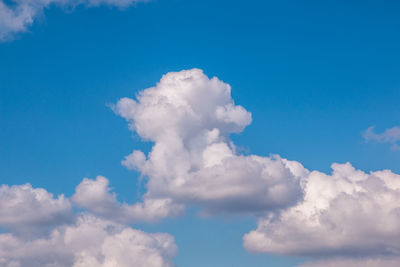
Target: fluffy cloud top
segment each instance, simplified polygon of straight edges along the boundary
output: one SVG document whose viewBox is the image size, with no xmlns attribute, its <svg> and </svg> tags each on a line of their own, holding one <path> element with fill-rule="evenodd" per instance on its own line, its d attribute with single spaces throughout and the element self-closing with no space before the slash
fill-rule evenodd
<svg viewBox="0 0 400 267">
<path fill-rule="evenodd" d="M 183 209 L 182 205 L 173 204 L 169 199 L 145 199 L 143 203 L 137 203 L 133 205 L 129 205 L 125 203 L 119 203 L 116 198 L 116 194 L 112 192 L 107 178 L 99 176 L 94 180 L 85 178 L 76 188 L 76 192 L 72 198 L 73 202 L 79 206 L 97 215 L 107 218 L 112 218 L 117 221 L 127 223 L 141 221 L 151 221 L 161 219 L 169 215 L 171 216 L 179 214 Z"/>
<path fill-rule="evenodd" d="M 375 127 L 371 126 L 363 133 L 363 136 L 366 141 L 372 141 L 382 143 L 387 143 L 391 144 L 391 148 L 394 150 L 400 150 L 400 144 L 399 146 L 400 136 L 400 127 L 396 126 L 391 128 L 386 129 L 385 131 L 379 134 L 374 132 L 374 128 Z"/>
<path fill-rule="evenodd" d="M 14 186 L 1 185 L 0 190 L 0 227 L 5 227 L 9 232 L 0 234 L 0 266 L 9 267 L 88 267 L 112 267 L 116 266 L 137 267 L 147 266 L 152 267 L 174 267 L 172 260 L 178 252 L 172 236 L 163 233 L 151 234 L 130 228 L 115 221 L 125 221 L 125 216 L 132 216 L 128 220 L 139 219 L 146 215 L 140 214 L 140 208 L 118 203 L 114 194 L 109 192 L 108 181 L 105 177 L 98 177 L 95 181 L 86 179 L 78 186 L 72 202 L 62 195 L 57 197 L 41 188 L 34 188 L 29 184 Z M 89 206 L 95 202 L 101 206 L 91 207 L 94 211 L 110 219 L 104 219 L 98 218 L 88 213 L 76 214 L 72 213 L 72 203 L 78 203 Z M 163 210 L 161 204 L 143 204 L 151 206 L 147 211 L 152 211 L 156 209 Z M 111 214 L 112 209 L 116 210 Z"/>
<path fill-rule="evenodd" d="M 102 5 L 108 5 L 123 8 L 139 2 L 144 2 L 147 0 L 12 0 L 12 4 L 8 4 L 2 0 L 0 0 L 0 41 L 4 41 L 12 38 L 17 33 L 27 31 L 29 26 L 31 26 L 37 18 L 39 16 L 43 13 L 45 9 L 52 5 L 57 5 L 63 7 L 73 7 L 82 4 L 91 7 Z"/>
<path fill-rule="evenodd" d="M 44 189 L 34 188 L 29 184 L 8 187 L 7 185 L 0 186 L 0 226 L 5 227 L 19 234 L 30 235 L 40 232 L 46 231 L 55 225 L 71 222 L 72 218 L 72 209 L 70 201 L 62 195 L 56 198 Z"/>
<path fill-rule="evenodd" d="M 11 234 L 0 234 L 0 265 L 7 267 L 95 267 L 140 267 L 144 266 L 155 267 L 173 267 L 172 258 L 177 254 L 177 250 L 173 237 L 167 234 L 160 233 L 154 234 L 150 234 L 111 222 L 86 215 L 77 217 L 76 222 L 73 224 L 56 228 L 49 237 L 30 240 L 25 240 L 17 237 Z"/>
<path fill-rule="evenodd" d="M 311 172 L 304 185 L 304 201 L 278 215 L 273 215 L 259 220 L 257 229 L 244 236 L 244 247 L 251 251 L 293 255 L 328 256 L 364 255 L 373 256 L 391 254 L 400 255 L 400 175 L 395 174 L 388 170 L 366 173 L 356 169 L 348 163 L 331 165 L 334 172 L 330 175 L 316 171 Z"/>
<path fill-rule="evenodd" d="M 123 98 L 114 106 L 114 110 L 128 121 L 131 130 L 136 131 L 143 139 L 155 142 L 149 155 L 137 150 L 125 158 L 123 164 L 129 168 L 138 170 L 148 178 L 146 199 L 169 199 L 171 203 L 200 205 L 207 212 L 261 212 L 283 208 L 296 203 L 301 197 L 300 177 L 307 172 L 299 163 L 286 160 L 277 156 L 263 157 L 253 155 L 245 156 L 237 153 L 228 135 L 241 132 L 251 121 L 251 114 L 241 106 L 235 104 L 231 96 L 231 87 L 215 77 L 210 79 L 199 68 L 177 72 L 172 72 L 164 75 L 158 84 L 139 93 L 136 99 Z"/>
</svg>

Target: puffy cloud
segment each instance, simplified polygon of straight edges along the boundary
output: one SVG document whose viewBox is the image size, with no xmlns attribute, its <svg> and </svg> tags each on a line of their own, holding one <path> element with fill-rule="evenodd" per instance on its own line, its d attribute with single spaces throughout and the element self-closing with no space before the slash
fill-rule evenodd
<svg viewBox="0 0 400 267">
<path fill-rule="evenodd" d="M 333 172 L 329 174 L 305 169 L 299 162 L 286 160 L 278 156 L 263 157 L 255 155 L 242 155 L 236 152 L 235 147 L 230 138 L 230 134 L 240 132 L 251 123 L 251 114 L 242 107 L 235 104 L 231 97 L 229 85 L 215 77 L 210 79 L 199 69 L 165 74 L 157 85 L 140 92 L 135 99 L 123 98 L 112 108 L 129 122 L 129 128 L 145 140 L 153 142 L 153 147 L 147 155 L 136 149 L 121 162 L 128 168 L 137 170 L 148 179 L 145 199 L 169 198 L 172 203 L 199 206 L 209 213 L 234 212 L 251 212 L 260 217 L 257 229 L 244 236 L 244 246 L 248 251 L 279 254 L 311 256 L 316 258 L 325 257 L 331 262 L 355 262 L 371 258 L 367 263 L 375 264 L 382 255 L 400 255 L 400 176 L 388 170 L 367 173 L 356 169 L 349 163 L 332 165 Z M 397 130 L 393 128 L 381 135 L 373 134 L 372 128 L 367 131 L 366 138 L 393 142 L 397 141 Z M 338 260 L 337 256 L 350 258 Z"/>
<path fill-rule="evenodd" d="M 155 220 L 180 213 L 186 205 L 198 205 L 207 213 L 250 212 L 259 216 L 258 228 L 244 236 L 244 246 L 248 251 L 290 255 L 302 255 L 317 259 L 302 266 L 398 266 L 400 253 L 400 176 L 388 170 L 367 173 L 356 169 L 350 164 L 332 164 L 332 174 L 306 170 L 299 162 L 287 160 L 275 155 L 268 157 L 238 154 L 229 134 L 242 132 L 251 122 L 251 114 L 242 107 L 235 104 L 231 97 L 229 85 L 216 78 L 208 78 L 200 69 L 165 74 L 158 84 L 139 93 L 135 99 L 123 98 L 112 108 L 128 121 L 130 129 L 144 139 L 155 143 L 148 154 L 135 150 L 121 162 L 128 168 L 137 170 L 148 179 L 142 203 L 130 204 L 118 202 L 115 194 L 110 187 L 107 178 L 100 176 L 94 180 L 86 178 L 78 185 L 71 201 L 61 196 L 56 198 L 43 189 L 34 189 L 29 185 L 0 187 L 0 226 L 7 227 L 13 231 L 7 234 L 0 234 L 0 266 L 76 266 L 133 266 L 173 266 L 172 260 L 177 251 L 172 237 L 166 234 L 148 234 L 123 225 L 128 222 Z M 89 215 L 78 215 L 74 223 L 65 224 L 71 219 L 71 202 L 100 218 Z M 396 131 L 392 131 L 384 138 L 369 129 L 369 139 L 396 141 Z M 38 224 L 51 231 L 50 235 L 37 230 Z M 45 234 L 40 237 L 30 232 Z M 28 229 L 27 234 L 20 229 Z"/>
<path fill-rule="evenodd" d="M 26 241 L 11 234 L 0 234 L 0 265 L 7 267 L 71 267 L 111 267 L 115 266 L 124 267 L 139 267 L 143 266 L 156 267 L 170 267 L 174 266 L 172 260 L 178 252 L 172 236 L 162 233 L 150 234 L 108 221 L 86 215 L 84 216 L 79 216 L 74 224 L 55 228 L 49 237 L 35 239 Z"/>
<path fill-rule="evenodd" d="M 400 150 L 399 142 L 400 140 L 400 127 L 396 126 L 391 128 L 386 129 L 385 131 L 379 134 L 374 132 L 374 126 L 370 126 L 367 130 L 363 132 L 363 136 L 366 141 L 372 141 L 382 143 L 387 143 L 391 144 L 391 148 L 394 150 Z"/>
<path fill-rule="evenodd" d="M 131 205 L 124 203 L 119 203 L 116 198 L 116 194 L 112 192 L 107 178 L 99 176 L 94 180 L 85 178 L 76 188 L 76 192 L 72 198 L 73 202 L 79 206 L 88 210 L 92 213 L 107 218 L 112 218 L 117 221 L 127 223 L 135 221 L 149 221 L 161 219 L 167 216 L 179 214 L 182 210 L 182 205 L 174 204 L 168 199 L 144 199 L 143 203 L 138 203 Z"/>
<path fill-rule="evenodd" d="M 12 3 L 7 4 L 4 0 L 0 0 L 0 41 L 12 39 L 15 34 L 21 32 L 26 32 L 38 17 L 43 13 L 45 9 L 52 5 L 57 5 L 63 7 L 73 7 L 82 4 L 90 7 L 94 7 L 102 5 L 108 5 L 123 8 L 139 2 L 144 2 L 147 0 L 12 0 Z"/>
<path fill-rule="evenodd" d="M 332 164 L 333 171 L 331 175 L 316 171 L 311 172 L 304 183 L 304 201 L 278 215 L 271 215 L 259 220 L 257 229 L 244 236 L 244 247 L 250 251 L 292 255 L 327 256 L 352 256 L 356 255 L 371 257 L 381 255 L 400 255 L 400 175 L 395 174 L 388 170 L 366 173 L 356 169 L 350 164 Z"/>
<path fill-rule="evenodd" d="M 354 259 L 331 259 L 308 262 L 297 267 L 336 267 L 340 266 L 347 267 L 361 267 L 359 266 L 366 267 L 396 267 L 400 266 L 400 258 L 369 258 L 371 259 L 357 258 Z"/>
<path fill-rule="evenodd" d="M 44 189 L 38 188 L 34 188 L 29 184 L 24 184 L 26 185 L 10 186 L 4 185 L 0 186 L 0 226 L 4 227 L 20 234 L 29 235 L 35 234 L 39 232 L 47 231 L 53 226 L 65 223 L 71 222 L 73 217 L 71 204 L 69 200 L 62 195 L 56 198 Z"/>
<path fill-rule="evenodd" d="M 142 91 L 137 95 L 136 100 L 129 98 L 121 98 L 113 108 L 117 113 L 128 121 L 130 129 L 137 132 L 139 136 L 154 143 L 151 151 L 148 155 L 136 150 L 125 158 L 122 164 L 131 169 L 135 169 L 148 179 L 145 199 L 170 199 L 171 203 L 200 205 L 207 213 L 222 212 L 262 212 L 281 209 L 296 203 L 302 196 L 300 181 L 308 172 L 300 163 L 283 159 L 277 156 L 263 157 L 252 155 L 245 156 L 237 153 L 228 135 L 241 132 L 251 121 L 251 114 L 241 106 L 235 104 L 231 96 L 231 87 L 215 77 L 210 79 L 199 68 L 165 74 L 157 85 Z"/>
</svg>

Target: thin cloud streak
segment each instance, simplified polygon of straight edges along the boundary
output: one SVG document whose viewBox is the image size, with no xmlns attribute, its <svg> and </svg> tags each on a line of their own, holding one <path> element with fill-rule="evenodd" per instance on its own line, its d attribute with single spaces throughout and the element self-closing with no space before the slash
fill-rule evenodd
<svg viewBox="0 0 400 267">
<path fill-rule="evenodd" d="M 31 25 L 36 21 L 38 17 L 43 15 L 46 9 L 53 5 L 62 8 L 73 8 L 79 5 L 83 5 L 87 7 L 97 7 L 103 5 L 113 6 L 119 8 L 126 8 L 141 2 L 147 2 L 147 0 L 21 0 L 17 1 L 15 0 L 7 4 L 4 0 L 0 0 L 0 42 L 8 41 L 12 40 L 20 33 L 28 32 Z"/>
<path fill-rule="evenodd" d="M 399 146 L 400 136 L 400 128 L 399 126 L 395 126 L 391 128 L 386 129 L 385 131 L 381 133 L 377 133 L 374 131 L 375 127 L 371 126 L 366 130 L 362 133 L 363 139 L 369 142 L 386 143 L 391 144 L 391 149 L 396 150 L 400 150 L 400 144 Z"/>
</svg>

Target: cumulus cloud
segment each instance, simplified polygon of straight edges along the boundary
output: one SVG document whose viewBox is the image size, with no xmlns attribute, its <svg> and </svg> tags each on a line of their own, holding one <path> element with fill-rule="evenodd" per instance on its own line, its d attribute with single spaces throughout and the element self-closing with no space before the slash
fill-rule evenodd
<svg viewBox="0 0 400 267">
<path fill-rule="evenodd" d="M 49 237 L 27 240 L 15 236 L 11 234 L 0 234 L 0 265 L 7 267 L 72 267 L 111 267 L 115 266 L 124 267 L 140 267 L 144 266 L 155 267 L 170 267 L 174 266 L 172 260 L 178 252 L 172 236 L 162 233 L 150 234 L 108 221 L 97 218 L 87 215 L 82 215 L 77 217 L 75 224 L 55 228 Z"/>
<path fill-rule="evenodd" d="M 348 255 L 352 256 L 357 255 L 371 256 L 386 255 L 400 255 L 400 175 L 395 174 L 388 170 L 366 173 L 356 169 L 350 164 L 332 164 L 333 173 L 329 175 L 318 171 L 311 172 L 304 185 L 304 201 L 278 215 L 273 215 L 260 219 L 256 230 L 252 231 L 244 236 L 244 247 L 250 251 L 292 255 L 325 256 Z"/>
<path fill-rule="evenodd" d="M 123 163 L 127 168 L 137 170 L 148 179 L 145 199 L 170 199 L 170 203 L 199 205 L 208 213 L 223 212 L 262 212 L 281 209 L 294 204 L 302 197 L 300 178 L 307 173 L 300 163 L 286 160 L 278 156 L 264 157 L 253 155 L 242 155 L 236 152 L 235 147 L 230 138 L 230 134 L 240 132 L 251 123 L 251 114 L 241 106 L 235 104 L 231 96 L 231 87 L 217 78 L 208 78 L 199 68 L 165 74 L 157 85 L 140 92 L 135 99 L 121 98 L 112 109 L 129 122 L 130 129 L 137 132 L 140 137 L 154 143 L 150 153 L 146 155 L 141 151 L 136 150 L 126 157 Z"/>
<path fill-rule="evenodd" d="M 124 8 L 139 2 L 144 2 L 147 0 L 11 0 L 11 3 L 4 2 L 4 0 L 0 0 L 0 41 L 5 41 L 13 38 L 15 34 L 28 31 L 29 26 L 31 26 L 39 16 L 43 14 L 44 10 L 52 5 L 56 5 L 63 8 L 66 7 L 72 8 L 78 5 L 84 5 L 88 7 L 94 7 L 102 5 L 106 5 L 115 6 L 120 8 Z"/>
<path fill-rule="evenodd" d="M 387 143 L 391 144 L 391 148 L 394 150 L 400 150 L 400 144 L 399 146 L 400 136 L 400 127 L 396 126 L 391 128 L 386 129 L 384 132 L 380 133 L 375 133 L 374 130 L 374 126 L 370 126 L 367 130 L 363 132 L 363 136 L 366 141 L 372 141 L 380 143 Z"/>
<path fill-rule="evenodd" d="M 0 190 L 0 227 L 6 227 L 7 232 L 0 234 L 0 266 L 9 267 L 88 267 L 111 267 L 115 266 L 124 267 L 139 267 L 143 266 L 156 267 L 174 267 L 173 260 L 178 251 L 172 236 L 162 233 L 151 234 L 136 230 L 118 222 L 124 219 L 118 217 L 122 211 L 116 211 L 117 218 L 113 218 L 114 214 L 107 214 L 109 219 L 99 218 L 87 212 L 77 214 L 73 214 L 71 201 L 62 195 L 57 197 L 41 188 L 34 188 L 29 184 L 16 186 L 1 185 Z M 105 206 L 94 211 L 102 214 L 106 209 L 114 208 L 123 210 L 125 206 L 117 202 L 114 194 L 108 192 L 108 180 L 99 176 L 96 181 L 84 179 L 78 187 L 73 199 L 77 202 L 89 205 L 93 202 Z M 106 198 L 101 203 L 98 199 L 102 197 Z M 100 196 L 104 193 L 109 196 Z M 87 194 L 84 198 L 81 194 Z M 126 213 L 130 214 L 129 208 Z"/>
<path fill-rule="evenodd" d="M 241 106 L 235 104 L 231 96 L 229 85 L 216 78 L 208 78 L 201 70 L 194 69 L 168 73 L 153 87 L 143 90 L 134 98 L 123 98 L 113 107 L 114 111 L 127 120 L 130 128 L 142 138 L 154 144 L 148 154 L 135 150 L 122 161 L 127 168 L 137 170 L 148 179 L 145 199 L 162 198 L 170 199 L 172 203 L 200 206 L 206 213 L 251 212 L 259 216 L 258 228 L 244 236 L 244 247 L 249 251 L 279 254 L 334 258 L 338 256 L 351 257 L 342 261 L 352 261 L 354 256 L 371 257 L 375 260 L 383 255 L 400 255 L 400 176 L 388 170 L 367 173 L 356 169 L 350 164 L 332 164 L 332 174 L 307 170 L 299 162 L 287 160 L 275 155 L 268 157 L 253 155 L 243 155 L 237 152 L 230 138 L 231 133 L 240 133 L 251 121 L 251 114 Z M 372 128 L 367 131 L 366 138 L 393 142 L 397 141 L 397 129 L 393 128 L 380 135 L 373 134 Z"/>
<path fill-rule="evenodd" d="M 172 204 L 170 199 L 144 199 L 143 203 L 138 203 L 131 205 L 124 203 L 119 203 L 114 192 L 112 192 L 107 178 L 99 176 L 94 180 L 86 178 L 76 187 L 76 191 L 72 199 L 75 204 L 99 216 L 106 218 L 112 218 L 117 221 L 125 223 L 143 221 L 152 221 L 161 219 L 170 216 L 178 215 L 183 209 L 182 205 Z"/>
<path fill-rule="evenodd" d="M 315 260 L 301 266 L 398 266 L 400 253 L 400 176 L 389 170 L 366 172 L 355 169 L 350 163 L 340 164 L 334 163 L 330 174 L 317 171 L 309 171 L 298 162 L 288 160 L 276 155 L 266 157 L 255 155 L 244 155 L 237 152 L 230 138 L 230 134 L 239 133 L 251 122 L 251 114 L 232 100 L 229 85 L 215 77 L 210 79 L 199 69 L 165 74 L 157 85 L 140 92 L 135 99 L 123 98 L 113 107 L 114 111 L 127 120 L 130 128 L 142 138 L 153 143 L 150 153 L 135 150 L 123 160 L 122 164 L 128 168 L 138 170 L 147 180 L 143 202 L 132 204 L 120 203 L 105 177 L 99 176 L 95 179 L 82 179 L 70 201 L 63 196 L 55 197 L 44 189 L 36 189 L 29 185 L 0 187 L 0 226 L 8 228 L 10 233 L 0 234 L 0 266 L 75 266 L 107 267 L 116 266 L 173 266 L 172 260 L 177 251 L 173 238 L 167 234 L 148 234 L 124 225 L 131 222 L 156 220 L 180 214 L 188 204 L 198 206 L 206 213 L 251 213 L 259 216 L 258 227 L 243 237 L 244 247 L 249 251 L 288 255 L 308 256 Z M 367 135 L 369 139 L 397 142 L 396 131 L 391 131 L 387 134 L 376 134 L 370 128 Z M 71 214 L 72 204 L 85 210 L 81 215 Z M 49 230 L 43 232 L 39 226 Z"/>
<path fill-rule="evenodd" d="M 73 217 L 72 212 L 72 207 L 70 201 L 62 195 L 56 198 L 44 189 L 38 188 L 34 188 L 29 184 L 24 184 L 26 185 L 10 186 L 4 185 L 0 186 L 0 226 L 4 227 L 19 234 L 30 235 L 40 233 L 47 231 L 53 226 L 71 222 Z"/>
</svg>

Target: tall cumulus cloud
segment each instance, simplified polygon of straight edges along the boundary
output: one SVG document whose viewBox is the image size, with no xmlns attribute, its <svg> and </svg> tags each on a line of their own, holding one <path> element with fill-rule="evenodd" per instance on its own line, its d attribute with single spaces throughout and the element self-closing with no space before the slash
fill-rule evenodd
<svg viewBox="0 0 400 267">
<path fill-rule="evenodd" d="M 390 262 L 395 261 L 400 252 L 400 176 L 388 170 L 367 173 L 356 169 L 349 163 L 342 164 L 334 163 L 330 174 L 307 170 L 299 162 L 287 160 L 276 155 L 268 157 L 253 155 L 243 155 L 237 152 L 230 138 L 231 134 L 238 133 L 251 123 L 251 114 L 232 100 L 230 86 L 217 78 L 208 78 L 199 68 L 165 74 L 156 86 L 143 90 L 134 98 L 121 98 L 113 109 L 129 122 L 129 128 L 145 140 L 154 143 L 148 154 L 135 150 L 122 162 L 127 168 L 136 170 L 149 179 L 144 199 L 167 199 L 174 205 L 196 205 L 208 213 L 252 213 L 259 217 L 258 227 L 243 237 L 244 246 L 248 251 L 290 255 L 299 255 L 317 258 L 335 259 L 342 256 L 342 262 L 356 262 L 354 257 L 368 258 L 370 264 L 387 260 L 381 257 L 392 256 Z"/>
<path fill-rule="evenodd" d="M 235 146 L 230 139 L 230 134 L 241 132 L 251 121 L 251 114 L 232 100 L 230 86 L 217 78 L 209 78 L 199 68 L 165 74 L 156 86 L 141 91 L 135 99 L 123 98 L 113 107 L 115 111 L 129 122 L 129 127 L 145 140 L 153 142 L 151 152 L 146 155 L 141 151 L 136 150 L 126 157 L 123 163 L 127 168 L 137 170 L 148 179 L 147 190 L 143 200 L 166 199 L 172 205 L 185 205 L 190 204 L 202 207 L 204 212 L 209 213 L 228 212 L 232 213 L 243 212 L 261 212 L 278 210 L 294 204 L 301 199 L 302 193 L 300 185 L 300 178 L 306 170 L 299 163 L 286 160 L 277 156 L 265 157 L 254 155 L 243 155 L 236 152 Z"/>
</svg>

